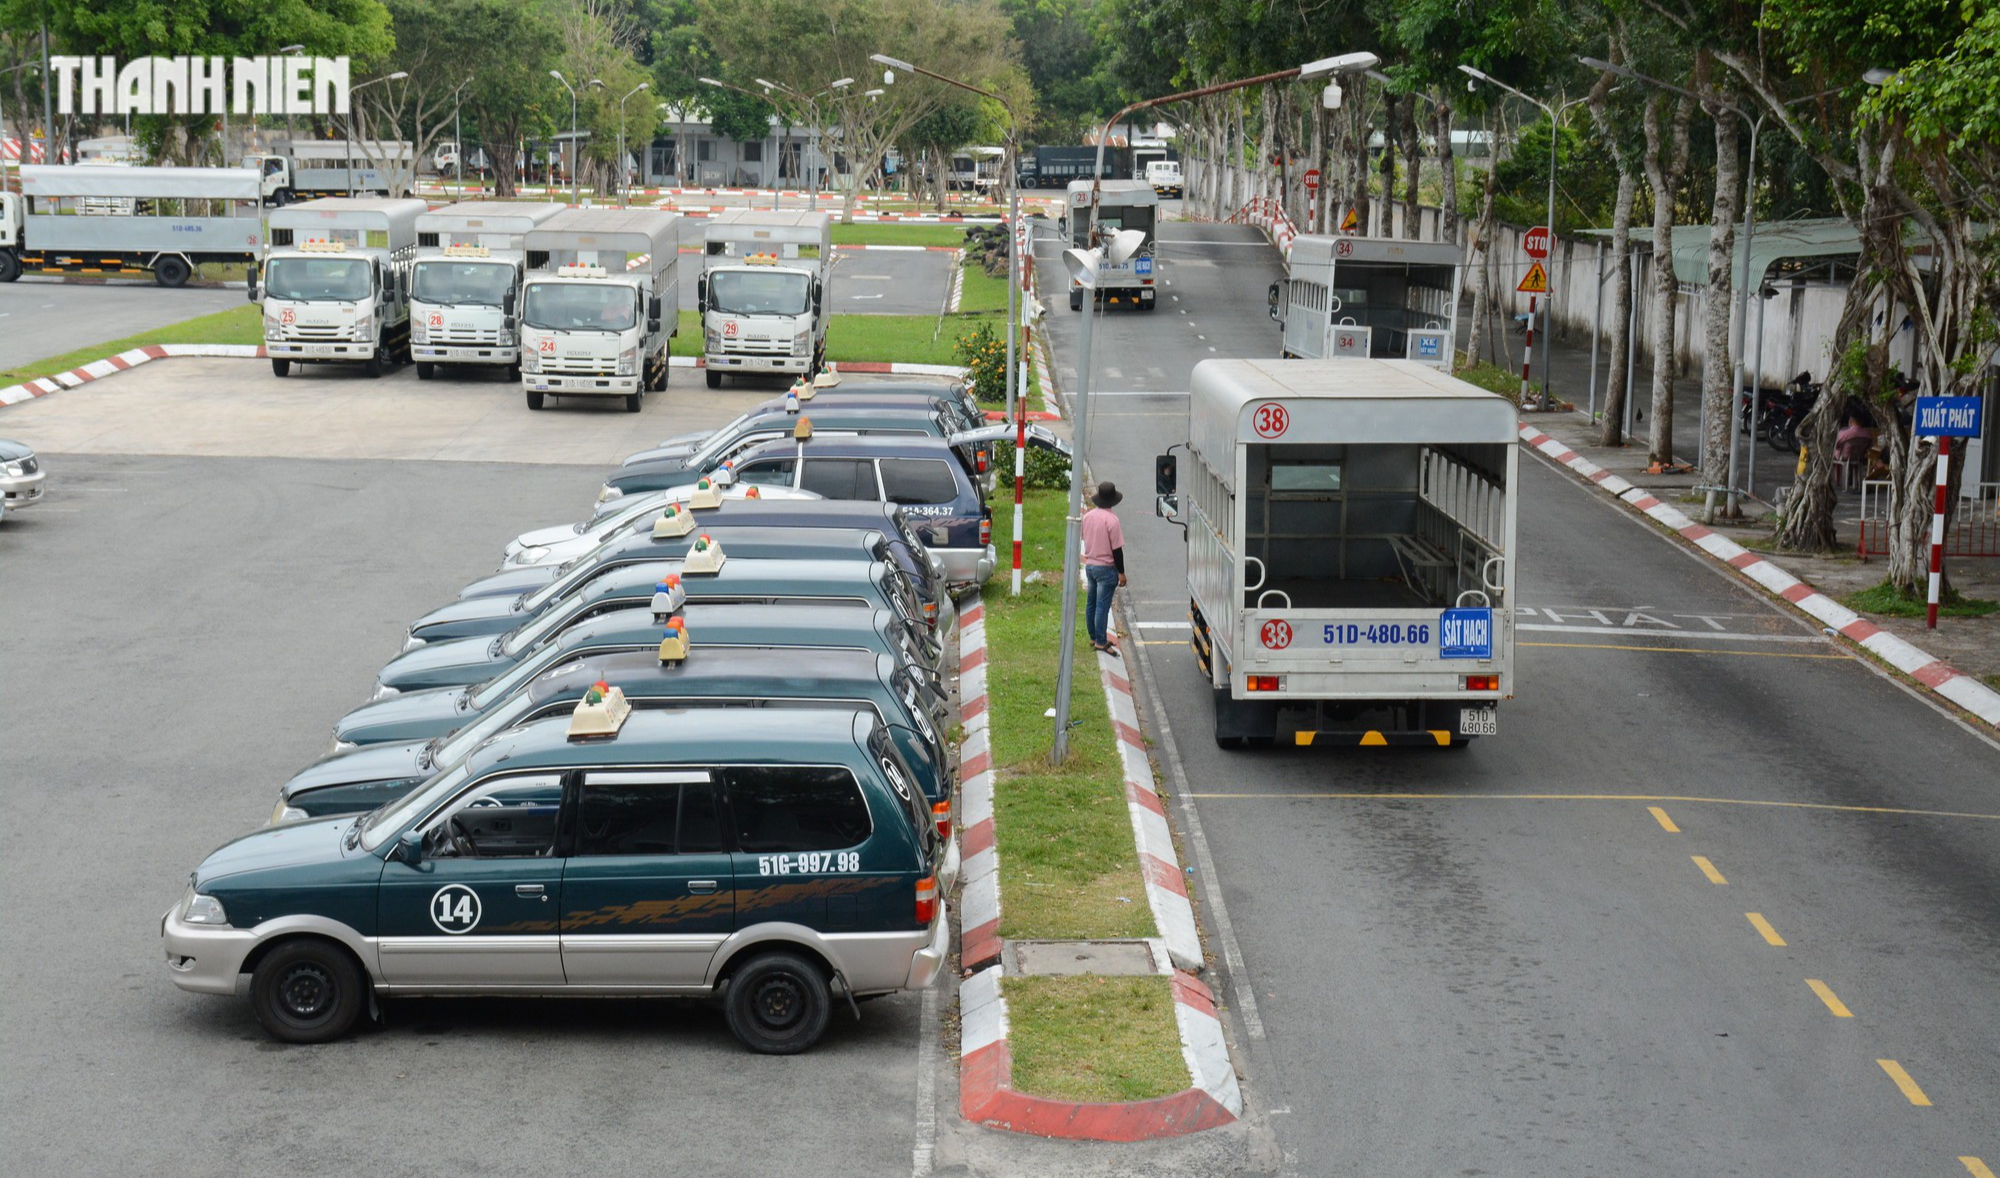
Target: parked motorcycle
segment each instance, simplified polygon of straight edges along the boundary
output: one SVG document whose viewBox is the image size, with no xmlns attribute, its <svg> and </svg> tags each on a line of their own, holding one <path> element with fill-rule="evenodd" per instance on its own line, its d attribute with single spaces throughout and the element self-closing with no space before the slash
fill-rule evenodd
<svg viewBox="0 0 2000 1178">
<path fill-rule="evenodd" d="M 1796 452 L 1799 448 L 1797 432 L 1800 425 L 1816 403 L 1823 390 L 1822 384 L 1811 379 L 1810 373 L 1801 371 L 1788 383 L 1781 398 L 1774 399 L 1769 409 L 1764 436 L 1774 449 L 1784 452 Z"/>
</svg>

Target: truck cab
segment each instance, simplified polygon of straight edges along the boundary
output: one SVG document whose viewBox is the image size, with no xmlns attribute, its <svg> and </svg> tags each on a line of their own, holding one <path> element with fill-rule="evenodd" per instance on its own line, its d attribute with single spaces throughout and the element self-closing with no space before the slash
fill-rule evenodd
<svg viewBox="0 0 2000 1178">
<path fill-rule="evenodd" d="M 521 202 L 467 202 L 428 212 L 418 219 L 418 243 L 411 284 L 411 350 L 419 380 L 432 379 L 439 364 L 503 369 L 511 380 L 519 380 L 520 349 L 516 332 L 504 324 L 506 303 L 518 299 L 526 268 L 525 234 L 564 212 L 561 204 Z"/>
<path fill-rule="evenodd" d="M 724 375 L 773 375 L 810 376 L 822 366 L 830 308 L 828 300 L 832 260 L 831 215 L 820 211 L 732 210 L 710 220 L 706 227 L 702 273 L 698 281 L 697 308 L 702 318 L 706 384 L 720 389 Z"/>
<path fill-rule="evenodd" d="M 1473 737 L 1497 735 L 1497 704 L 1513 695 L 1517 419 L 1512 403 L 1416 361 L 1207 360 L 1192 371 L 1188 443 L 1158 459 L 1159 511 L 1186 527 L 1192 655 L 1213 686 L 1216 742 L 1224 748 L 1272 742 L 1461 747 Z"/>
<path fill-rule="evenodd" d="M 502 325 L 519 332 L 521 380 L 530 410 L 543 409 L 546 395 L 621 397 L 628 412 L 639 412 L 644 392 L 666 390 L 668 379 L 668 349 L 678 323 L 678 215 L 651 210 L 569 209 L 528 231 L 524 239 L 530 271 L 520 296 L 518 319 L 511 305 Z"/>
<path fill-rule="evenodd" d="M 388 365 L 409 357 L 409 271 L 415 250 L 417 218 L 428 209 L 424 201 L 371 198 L 323 198 L 272 212 L 270 242 L 265 253 L 261 285 L 254 277 L 247 287 L 249 300 L 263 303 L 265 348 L 276 376 L 285 377 L 294 363 L 359 363 L 371 377 L 379 377 Z"/>
<path fill-rule="evenodd" d="M 1075 248 L 1089 250 L 1126 228 L 1144 233 L 1144 243 L 1123 263 L 1100 259 L 1095 289 L 1097 298 L 1107 306 L 1130 305 L 1149 312 L 1157 306 L 1156 230 L 1159 198 L 1150 184 L 1141 180 L 1076 181 L 1068 185 L 1064 226 L 1066 236 Z M 1086 291 L 1073 275 L 1070 280 L 1069 302 L 1072 310 L 1081 310 Z M 1096 203 L 1095 225 L 1097 237 L 1092 238 L 1092 203 Z"/>
</svg>

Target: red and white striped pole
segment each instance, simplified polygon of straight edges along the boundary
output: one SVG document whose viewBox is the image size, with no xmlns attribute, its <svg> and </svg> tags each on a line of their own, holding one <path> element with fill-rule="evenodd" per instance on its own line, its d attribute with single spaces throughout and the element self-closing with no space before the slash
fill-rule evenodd
<svg viewBox="0 0 2000 1178">
<path fill-rule="evenodd" d="M 1016 401 L 1016 416 L 1017 436 L 1014 451 L 1014 465 L 1015 487 L 1014 492 L 1012 566 L 1010 585 L 1011 594 L 1018 597 L 1022 588 L 1022 572 L 1024 513 L 1025 426 L 1027 419 L 1026 347 L 1030 346 L 1031 334 L 1024 326 L 1022 364 L 1023 378 L 1019 386 L 1020 394 Z"/>
<path fill-rule="evenodd" d="M 1537 308 L 1538 296 L 1531 294 L 1524 344 L 1520 392 L 1520 405 L 1526 407 L 1530 386 L 1530 368 L 1533 352 L 1534 326 Z"/>
<path fill-rule="evenodd" d="M 1934 512 L 1932 521 L 1926 628 L 1937 629 L 1943 556 L 1943 537 L 1945 524 L 1949 473 L 1950 436 L 1939 436 L 1934 497 Z"/>
</svg>

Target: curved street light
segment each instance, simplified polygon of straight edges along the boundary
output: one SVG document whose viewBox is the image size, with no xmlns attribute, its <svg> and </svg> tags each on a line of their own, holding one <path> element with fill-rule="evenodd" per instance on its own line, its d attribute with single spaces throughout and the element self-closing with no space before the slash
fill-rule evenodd
<svg viewBox="0 0 2000 1178">
<path fill-rule="evenodd" d="M 578 134 L 578 92 L 559 70 L 551 69 L 548 74 L 560 82 L 572 97 L 572 134 L 570 145 L 572 192 L 571 205 L 580 203 L 578 183 L 580 169 L 576 166 L 580 161 L 580 148 Z M 599 79 L 592 79 L 584 85 L 584 89 L 603 88 L 605 84 Z"/>
<path fill-rule="evenodd" d="M 626 164 L 625 131 L 626 109 L 625 103 L 633 96 L 650 88 L 650 82 L 642 82 L 620 98 L 620 125 L 616 166 L 617 181 L 619 192 L 619 207 L 625 207 L 627 186 L 629 174 Z"/>
</svg>

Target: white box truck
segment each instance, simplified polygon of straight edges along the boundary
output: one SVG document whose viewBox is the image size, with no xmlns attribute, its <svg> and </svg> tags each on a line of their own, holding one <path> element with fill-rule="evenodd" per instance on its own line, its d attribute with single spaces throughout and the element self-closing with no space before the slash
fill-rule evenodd
<svg viewBox="0 0 2000 1178">
<path fill-rule="evenodd" d="M 1099 189 L 1097 219 L 1100 240 L 1108 241 L 1111 236 L 1125 229 L 1139 230 L 1146 236 L 1143 245 L 1123 263 L 1100 261 L 1096 285 L 1097 296 L 1107 307 L 1128 304 L 1150 312 L 1156 305 L 1156 230 L 1159 198 L 1150 184 L 1142 180 L 1077 180 L 1068 184 L 1064 227 L 1064 235 L 1075 248 L 1088 249 L 1099 243 L 1090 240 L 1092 187 Z M 1073 275 L 1070 279 L 1069 303 L 1072 310 L 1082 310 L 1084 289 Z"/>
<path fill-rule="evenodd" d="M 370 377 L 379 377 L 387 365 L 409 357 L 409 270 L 415 254 L 417 219 L 429 209 L 423 200 L 334 197 L 314 200 L 272 211 L 261 283 L 253 276 L 247 297 L 263 304 L 264 340 L 274 374 L 283 378 L 294 363 L 360 363 Z"/>
<path fill-rule="evenodd" d="M 822 367 L 830 313 L 830 282 L 833 257 L 830 213 L 800 210 L 730 210 L 711 219 L 706 225 L 703 269 L 698 281 L 697 307 L 702 318 L 706 384 L 720 389 L 724 375 L 811 375 Z"/>
<path fill-rule="evenodd" d="M 536 202 L 464 202 L 424 213 L 417 220 L 417 250 L 412 272 L 410 307 L 411 352 L 419 380 L 431 380 L 439 363 L 502 369 L 511 381 L 519 379 L 520 348 L 514 331 L 503 324 L 506 304 L 517 299 L 526 273 L 526 233 L 565 211 L 563 204 Z"/>
<path fill-rule="evenodd" d="M 1453 358 L 1463 256 L 1462 247 L 1452 244 L 1307 234 L 1294 239 L 1287 278 L 1270 285 L 1270 315 L 1283 326 L 1283 355 L 1288 358 L 1391 358 L 1415 360 L 1449 372 Z"/>
<path fill-rule="evenodd" d="M 526 233 L 529 272 L 519 304 L 517 328 L 521 347 L 521 379 L 529 409 L 542 410 L 547 395 L 622 397 L 629 412 L 639 412 L 643 393 L 667 388 L 669 348 L 678 324 L 678 215 L 655 210 L 579 209 L 566 211 Z M 517 323 L 511 308 L 507 323 Z"/>
<path fill-rule="evenodd" d="M 21 192 L 0 191 L 0 282 L 12 282 L 25 271 L 48 274 L 137 275 L 150 272 L 160 286 L 180 287 L 202 262 L 253 263 L 262 247 L 263 227 L 256 172 L 243 169 L 85 165 L 81 166 L 27 165 L 20 168 Z"/>
<path fill-rule="evenodd" d="M 411 196 L 410 186 L 414 178 L 414 147 L 409 141 L 331 140 L 299 139 L 281 149 L 243 156 L 242 165 L 260 172 L 264 201 L 277 207 L 316 197 L 373 195 L 406 198 Z"/>
<path fill-rule="evenodd" d="M 1184 181 L 1181 164 L 1177 160 L 1155 159 L 1146 164 L 1143 179 L 1151 186 L 1158 197 L 1180 199 L 1183 195 Z"/>
<path fill-rule="evenodd" d="M 1497 703 L 1513 695 L 1517 416 L 1512 403 L 1424 364 L 1405 360 L 1204 360 L 1193 369 L 1185 463 L 1171 450 L 1156 461 L 1157 511 L 1186 528 L 1192 650 L 1213 691 L 1216 741 L 1223 748 L 1269 743 L 1283 732 L 1295 743 L 1462 745 L 1474 737 L 1497 735 Z"/>
</svg>

